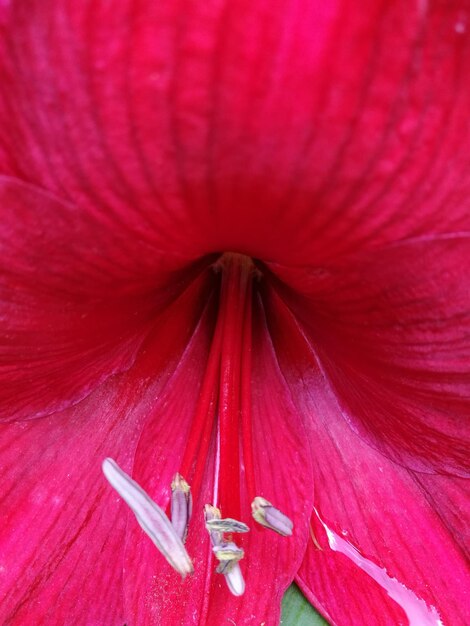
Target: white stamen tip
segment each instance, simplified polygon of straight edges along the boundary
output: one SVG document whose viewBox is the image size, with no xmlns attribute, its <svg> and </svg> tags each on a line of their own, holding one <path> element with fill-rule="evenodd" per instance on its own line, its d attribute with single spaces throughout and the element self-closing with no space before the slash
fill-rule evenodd
<svg viewBox="0 0 470 626">
<path fill-rule="evenodd" d="M 111 485 L 128 505 L 134 513 L 139 524 L 155 545 L 174 569 L 180 573 L 183 578 L 193 572 L 192 562 L 180 538 L 174 529 L 170 521 L 164 512 L 133 479 L 122 470 L 112 458 L 106 458 L 102 464 L 103 473 Z"/>
<path fill-rule="evenodd" d="M 240 596 L 244 594 L 245 590 L 245 583 L 243 575 L 240 566 L 237 561 L 230 570 L 230 571 L 224 574 L 227 585 L 231 593 L 235 596 Z"/>
</svg>

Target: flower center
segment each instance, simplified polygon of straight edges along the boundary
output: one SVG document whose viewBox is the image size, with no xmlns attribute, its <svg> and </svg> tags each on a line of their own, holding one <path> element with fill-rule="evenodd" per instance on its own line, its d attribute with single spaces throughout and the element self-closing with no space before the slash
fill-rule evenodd
<svg viewBox="0 0 470 626">
<path fill-rule="evenodd" d="M 103 470 L 110 483 L 130 506 L 142 527 L 172 566 L 184 576 L 192 571 L 192 563 L 183 545 L 192 512 L 191 491 L 199 494 L 205 470 L 210 446 L 215 433 L 217 441 L 213 501 L 204 510 L 205 522 L 213 547 L 213 553 L 219 564 L 216 571 L 225 576 L 230 591 L 236 596 L 244 593 L 244 581 L 239 562 L 245 553 L 232 539 L 232 534 L 249 532 L 249 527 L 241 520 L 240 494 L 245 490 L 252 504 L 252 515 L 256 522 L 285 536 L 292 534 L 293 523 L 268 501 L 257 495 L 251 425 L 251 368 L 253 284 L 262 275 L 251 259 L 240 254 L 228 253 L 221 256 L 212 268 L 220 276 L 220 289 L 218 310 L 208 358 L 204 373 L 195 413 L 180 468 L 172 483 L 171 520 L 130 477 L 126 475 L 111 458 L 104 461 Z"/>
</svg>

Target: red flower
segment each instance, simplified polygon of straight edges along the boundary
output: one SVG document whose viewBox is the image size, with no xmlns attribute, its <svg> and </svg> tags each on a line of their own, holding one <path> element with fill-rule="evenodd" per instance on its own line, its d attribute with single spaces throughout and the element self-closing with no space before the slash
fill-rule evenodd
<svg viewBox="0 0 470 626">
<path fill-rule="evenodd" d="M 371 2 L 279 2 L 29 1 L 1 2 L 0 105 L 1 221 L 1 447 L 0 622 L 6 625 L 278 624 L 280 596 L 293 578 L 333 625 L 460 625 L 470 624 L 468 549 L 469 403 L 469 179 L 470 111 L 468 3 Z M 194 505 L 186 546 L 195 570 L 183 582 L 140 529 L 127 507 L 104 480 L 100 463 L 110 455 L 163 507 L 168 506 L 172 476 L 179 471 L 192 485 Z M 224 514 L 251 526 L 241 540 L 246 593 L 239 597 L 231 595 L 216 567 L 201 508 L 219 503 Z M 250 504 L 255 495 L 265 497 L 295 522 L 292 537 L 282 537 L 252 522 Z"/>
</svg>

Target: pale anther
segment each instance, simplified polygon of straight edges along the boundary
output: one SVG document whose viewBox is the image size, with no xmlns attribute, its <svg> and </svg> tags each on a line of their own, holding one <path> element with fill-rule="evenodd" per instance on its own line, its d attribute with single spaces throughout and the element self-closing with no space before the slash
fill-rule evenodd
<svg viewBox="0 0 470 626">
<path fill-rule="evenodd" d="M 186 539 L 188 526 L 192 511 L 192 497 L 190 491 L 190 487 L 183 477 L 178 473 L 175 475 L 171 484 L 172 493 L 171 498 L 171 522 L 177 534 L 184 543 Z"/>
<path fill-rule="evenodd" d="M 288 517 L 264 498 L 256 496 L 251 505 L 253 518 L 260 524 L 284 536 L 288 536 L 292 535 L 293 529 L 293 523 Z"/>
<path fill-rule="evenodd" d="M 244 523 L 234 519 L 230 518 L 226 518 L 222 519 L 216 519 L 206 520 L 206 527 L 210 532 L 214 531 L 218 531 L 224 533 L 244 533 L 249 532 L 249 527 Z"/>
<path fill-rule="evenodd" d="M 234 567 L 235 565 L 238 561 L 228 560 L 224 561 L 220 561 L 219 564 L 216 569 L 216 573 L 222 574 L 225 575 L 229 573 Z"/>
<path fill-rule="evenodd" d="M 155 545 L 174 569 L 180 573 L 183 578 L 193 572 L 192 562 L 180 538 L 175 531 L 170 521 L 164 512 L 133 479 L 122 470 L 113 459 L 108 458 L 103 461 L 102 468 L 105 476 L 111 485 L 129 506 L 134 513 L 139 524 Z"/>
</svg>

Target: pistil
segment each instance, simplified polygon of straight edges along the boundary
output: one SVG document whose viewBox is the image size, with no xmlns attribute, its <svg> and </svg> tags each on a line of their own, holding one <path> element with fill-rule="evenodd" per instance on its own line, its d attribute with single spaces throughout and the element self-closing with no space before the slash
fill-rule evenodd
<svg viewBox="0 0 470 626">
<path fill-rule="evenodd" d="M 215 432 L 218 397 L 218 390 L 220 374 L 220 358 L 223 330 L 223 317 L 219 314 L 217 318 L 207 363 L 195 413 L 187 440 L 188 441 L 180 468 L 181 474 L 189 478 L 191 482 L 193 493 L 198 493 L 200 488 L 206 467 L 206 461 L 212 437 Z"/>
</svg>

